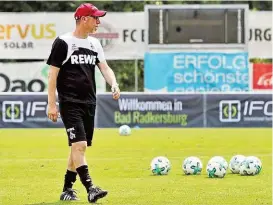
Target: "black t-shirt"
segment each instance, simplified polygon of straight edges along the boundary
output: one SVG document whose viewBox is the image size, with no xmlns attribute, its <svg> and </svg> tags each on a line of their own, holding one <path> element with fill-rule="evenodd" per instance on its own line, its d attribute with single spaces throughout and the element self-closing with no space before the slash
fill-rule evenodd
<svg viewBox="0 0 273 205">
<path fill-rule="evenodd" d="M 100 43 L 97 39 L 93 37 L 89 37 L 85 39 L 80 39 L 73 36 L 71 32 L 63 35 L 56 38 L 53 44 L 51 52 L 46 64 L 60 68 L 60 70 L 57 79 L 57 88 L 59 101 L 68 101 L 81 103 L 96 104 L 96 94 L 95 71 L 96 65 L 101 62 L 105 61 L 104 53 L 102 47 Z"/>
</svg>

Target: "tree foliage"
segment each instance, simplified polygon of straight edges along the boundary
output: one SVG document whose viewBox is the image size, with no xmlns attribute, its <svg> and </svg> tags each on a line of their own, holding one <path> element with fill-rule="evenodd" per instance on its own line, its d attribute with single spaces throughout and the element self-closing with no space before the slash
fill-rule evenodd
<svg viewBox="0 0 273 205">
<path fill-rule="evenodd" d="M 98 8 L 103 9 L 114 12 L 125 12 L 144 11 L 145 4 L 244 4 L 248 3 L 251 10 L 272 10 L 272 1 L 214 1 L 204 0 L 202 1 L 95 1 L 94 3 Z M 79 1 L 0 1 L 0 12 L 39 12 L 43 11 L 54 12 L 64 12 L 73 11 L 82 3 L 87 1 Z"/>
<path fill-rule="evenodd" d="M 263 10 L 272 11 L 272 1 L 212 1 L 204 0 L 202 1 L 97 1 L 93 2 L 98 8 L 106 10 L 110 12 L 125 12 L 144 11 L 145 4 L 210 4 L 243 4 L 248 3 L 250 10 Z M 0 4 L 0 12 L 73 12 L 81 3 L 89 1 L 2 1 Z M 120 85 L 121 91 L 135 91 L 135 60 L 119 60 L 117 61 L 108 61 L 108 63 L 117 75 L 117 79 Z M 138 72 L 138 91 L 143 91 L 144 72 L 143 70 L 144 66 L 143 60 L 137 60 Z M 252 59 L 252 62 L 260 62 L 260 59 Z M 1 62 L 14 62 L 14 60 L 5 60 Z M 272 63 L 272 59 L 267 60 L 265 60 Z M 30 61 L 37 61 L 35 60 L 27 60 Z M 109 92 L 109 85 L 107 89 Z"/>
</svg>

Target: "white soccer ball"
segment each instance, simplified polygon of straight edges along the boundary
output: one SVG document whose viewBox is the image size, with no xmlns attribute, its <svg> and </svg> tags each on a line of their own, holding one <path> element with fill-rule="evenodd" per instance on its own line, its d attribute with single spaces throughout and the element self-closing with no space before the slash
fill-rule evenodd
<svg viewBox="0 0 273 205">
<path fill-rule="evenodd" d="M 184 161 L 182 165 L 182 168 L 183 170 L 186 175 L 197 175 L 201 173 L 203 165 L 202 164 L 201 160 L 199 158 L 192 156 L 191 157 L 187 157 Z"/>
<path fill-rule="evenodd" d="M 248 156 L 250 157 L 246 157 L 244 161 L 242 162 L 240 167 L 239 170 L 240 175 L 244 176 L 247 175 L 256 175 L 260 173 L 262 168 L 262 166 L 261 162 L 258 158 L 253 156 Z"/>
<path fill-rule="evenodd" d="M 122 136 L 129 136 L 131 133 L 131 128 L 127 125 L 123 125 L 119 127 L 119 134 Z"/>
<path fill-rule="evenodd" d="M 248 156 L 249 159 L 253 159 L 253 160 L 257 161 L 259 166 L 262 167 L 262 163 L 260 159 L 258 157 L 254 156 Z"/>
<path fill-rule="evenodd" d="M 208 163 L 209 164 L 213 162 L 217 162 L 221 164 L 227 171 L 228 167 L 228 162 L 221 156 L 215 156 L 211 158 Z"/>
<path fill-rule="evenodd" d="M 159 157 L 155 157 L 151 162 L 151 170 L 154 175 L 167 175 L 169 172 L 171 168 L 171 164 L 169 160 L 165 157 L 161 156 L 157 156 Z"/>
<path fill-rule="evenodd" d="M 207 165 L 207 174 L 209 178 L 223 178 L 225 176 L 226 172 L 226 170 L 223 165 L 218 162 L 211 162 L 211 163 Z"/>
<path fill-rule="evenodd" d="M 245 157 L 244 155 L 236 155 L 232 157 L 229 164 L 229 169 L 230 169 L 232 173 L 237 174 L 239 173 L 239 169 L 241 165 L 242 162 L 244 161 Z"/>
</svg>

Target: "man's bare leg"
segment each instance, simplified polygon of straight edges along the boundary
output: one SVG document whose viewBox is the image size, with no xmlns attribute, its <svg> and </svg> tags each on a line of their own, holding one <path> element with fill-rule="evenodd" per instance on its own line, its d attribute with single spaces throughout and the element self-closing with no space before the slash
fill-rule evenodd
<svg viewBox="0 0 273 205">
<path fill-rule="evenodd" d="M 93 187 L 93 185 L 91 177 L 90 178 L 88 167 L 85 156 L 85 152 L 87 147 L 87 142 L 85 141 L 79 141 L 81 142 L 72 143 L 72 158 L 74 165 L 82 183 L 85 187 L 88 194 L 88 200 L 91 204 L 92 203 L 96 202 L 97 200 L 106 196 L 108 192 L 99 188 L 100 187 Z"/>
<path fill-rule="evenodd" d="M 93 184 L 91 178 L 89 174 L 88 167 L 85 157 L 85 153 L 87 146 L 87 142 L 85 141 L 81 141 L 73 143 L 72 142 L 71 152 L 72 162 L 75 167 L 78 174 L 82 183 L 85 187 L 87 191 L 88 193 Z"/>
<path fill-rule="evenodd" d="M 74 166 L 72 155 L 72 148 L 68 158 L 67 170 L 65 175 L 63 191 L 60 197 L 60 200 L 78 200 L 78 197 L 76 196 L 76 192 L 73 190 L 72 189 L 73 184 L 75 183 L 77 174 L 75 164 Z"/>
<path fill-rule="evenodd" d="M 65 177 L 64 185 L 63 190 L 64 191 L 68 189 L 69 188 L 71 189 L 76 180 L 77 173 L 76 171 L 76 167 L 74 165 L 72 158 L 72 151 L 71 151 L 68 158 L 67 171 Z"/>
</svg>

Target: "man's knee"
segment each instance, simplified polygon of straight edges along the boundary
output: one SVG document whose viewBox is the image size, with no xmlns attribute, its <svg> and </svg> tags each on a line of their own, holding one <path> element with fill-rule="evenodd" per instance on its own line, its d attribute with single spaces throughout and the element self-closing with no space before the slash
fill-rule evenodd
<svg viewBox="0 0 273 205">
<path fill-rule="evenodd" d="M 87 142 L 85 141 L 81 141 L 73 143 L 72 144 L 72 156 L 73 154 L 73 153 L 78 152 L 84 153 L 87 147 Z"/>
</svg>

